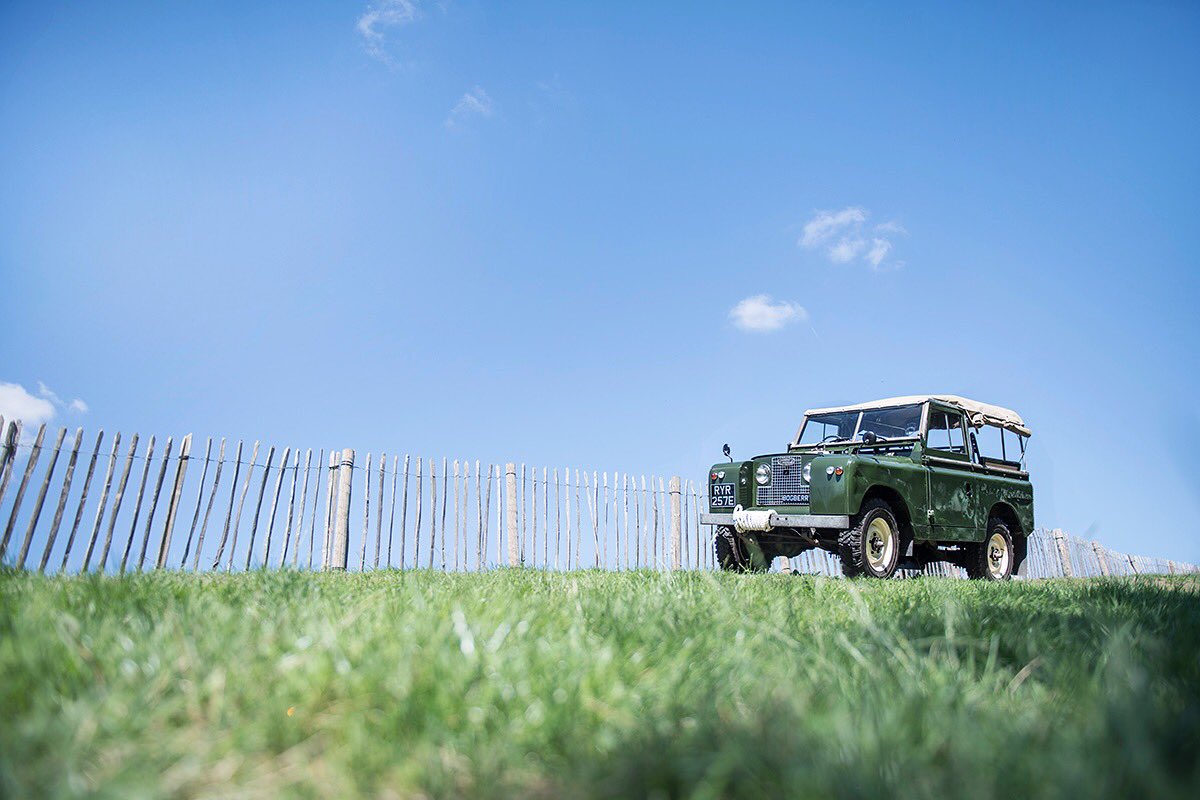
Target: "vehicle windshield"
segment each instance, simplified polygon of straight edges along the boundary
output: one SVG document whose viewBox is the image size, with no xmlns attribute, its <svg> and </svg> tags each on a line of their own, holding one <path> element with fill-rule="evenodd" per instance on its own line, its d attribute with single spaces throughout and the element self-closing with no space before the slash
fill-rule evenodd
<svg viewBox="0 0 1200 800">
<path fill-rule="evenodd" d="M 849 440 L 853 437 L 860 413 L 855 411 L 820 414 L 807 417 L 797 444 L 802 445 L 812 445 L 841 440 Z"/>
<path fill-rule="evenodd" d="M 877 438 L 890 440 L 915 437 L 919 435 L 922 408 L 920 404 L 892 408 L 872 409 L 864 411 L 846 411 L 817 414 L 806 417 L 797 445 L 804 446 L 859 440 L 865 431 L 871 431 Z"/>
<path fill-rule="evenodd" d="M 871 431 L 878 437 L 889 439 L 915 437 L 919 434 L 921 419 L 921 405 L 911 405 L 894 408 L 864 410 L 857 434 L 860 439 L 864 431 Z"/>
</svg>

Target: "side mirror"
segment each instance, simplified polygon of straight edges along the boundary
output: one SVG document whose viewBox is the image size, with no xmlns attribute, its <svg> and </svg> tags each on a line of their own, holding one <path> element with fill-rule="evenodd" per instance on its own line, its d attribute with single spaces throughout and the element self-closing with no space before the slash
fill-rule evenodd
<svg viewBox="0 0 1200 800">
<path fill-rule="evenodd" d="M 723 446 L 722 452 L 726 458 L 730 458 L 732 461 L 730 445 L 726 442 Z"/>
</svg>

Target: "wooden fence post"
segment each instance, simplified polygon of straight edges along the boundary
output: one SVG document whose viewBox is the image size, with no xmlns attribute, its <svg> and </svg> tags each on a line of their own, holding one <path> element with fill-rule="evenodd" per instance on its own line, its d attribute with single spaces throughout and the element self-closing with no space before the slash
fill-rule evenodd
<svg viewBox="0 0 1200 800">
<path fill-rule="evenodd" d="M 157 476 L 146 519 L 141 550 L 139 556 L 138 571 L 143 569 L 147 553 L 152 525 L 161 490 L 170 459 L 173 446 L 173 437 L 169 437 L 163 454 L 161 466 Z"/>
<path fill-rule="evenodd" d="M 308 563 L 307 568 L 312 570 L 314 562 L 315 534 L 315 527 L 318 515 L 319 502 L 320 498 L 320 478 L 319 471 L 324 463 L 324 452 L 322 447 L 318 456 L 316 468 L 317 472 L 314 483 L 314 503 L 310 523 L 308 553 Z M 306 473 L 306 481 L 309 479 Z"/>
<path fill-rule="evenodd" d="M 82 518 L 100 449 L 105 432 L 101 429 L 98 433 L 81 492 L 71 529 L 69 533 L 60 568 L 60 572 L 66 570 L 68 558 L 71 552 Z"/>
<path fill-rule="evenodd" d="M 505 466 L 506 533 L 507 537 L 508 560 L 509 566 L 519 566 L 519 552 L 517 506 L 517 495 L 516 466 L 514 462 L 507 462 Z"/>
<path fill-rule="evenodd" d="M 22 422 L 21 420 L 11 420 L 3 431 L 3 453 L 0 457 L 0 503 L 5 495 L 12 472 L 13 465 L 16 459 L 16 454 Z"/>
<path fill-rule="evenodd" d="M 39 572 L 44 572 L 58 534 L 72 482 L 76 463 L 83 436 L 83 428 L 77 428 L 74 443 L 66 471 L 54 517 L 39 566 Z"/>
<path fill-rule="evenodd" d="M 229 500 L 222 535 L 217 552 L 214 557 L 212 565 L 213 570 L 217 570 L 223 557 L 230 530 L 234 501 L 236 496 L 242 460 L 243 442 L 239 439 L 233 463 L 234 467 L 234 474 L 231 483 Z"/>
<path fill-rule="evenodd" d="M 264 546 L 262 564 L 263 568 L 269 568 L 269 557 L 273 535 L 273 527 L 276 519 L 278 504 L 282 486 L 285 480 L 288 462 L 291 455 L 291 449 L 286 447 L 278 469 L 278 474 L 268 518 L 268 526 L 264 538 Z M 284 556 L 286 556 L 286 546 L 285 544 Z"/>
<path fill-rule="evenodd" d="M 669 485 L 671 516 L 671 531 L 672 569 L 678 571 L 681 567 L 680 553 L 681 549 L 681 513 L 680 478 L 676 476 L 670 478 Z"/>
<path fill-rule="evenodd" d="M 331 567 L 331 560 L 333 533 L 333 516 L 336 510 L 335 499 L 335 479 L 338 461 L 338 454 L 331 449 L 327 470 L 326 481 L 326 503 L 321 561 L 321 570 L 328 571 Z"/>
<path fill-rule="evenodd" d="M 118 452 L 121 439 L 121 433 L 117 432 L 113 439 L 101 495 L 99 499 L 93 526 L 85 553 L 81 571 L 85 572 L 89 570 L 90 562 L 102 523 L 111 486 L 115 464 L 118 458 Z"/>
<path fill-rule="evenodd" d="M 292 552 L 292 565 L 294 569 L 299 569 L 299 556 L 302 543 L 303 526 L 307 504 L 308 489 L 312 462 L 312 450 L 307 448 L 304 470 L 305 475 L 294 533 L 294 546 Z M 299 470 L 299 460 L 297 452 L 296 465 Z M 310 540 L 310 556 L 311 554 L 311 538 Z"/>
<path fill-rule="evenodd" d="M 253 476 L 253 470 L 259 448 L 260 442 L 255 440 L 252 450 L 251 458 L 247 466 L 247 474 L 240 493 L 237 506 L 237 511 L 233 521 L 232 535 L 228 562 L 226 567 L 227 571 L 232 571 L 240 527 L 240 522 L 242 515 L 245 501 Z M 241 451 L 239 442 L 239 463 Z M 229 519 L 228 515 L 226 524 L 228 528 Z M 233 496 L 231 493 L 231 509 Z"/>
<path fill-rule="evenodd" d="M 24 569 L 25 563 L 32 539 L 33 534 L 39 520 L 47 492 L 49 488 L 62 447 L 67 428 L 60 428 L 46 473 L 35 503 L 26 534 L 19 553 L 17 564 L 19 569 Z"/>
<path fill-rule="evenodd" d="M 365 571 L 367 546 L 369 535 L 371 489 L 371 476 L 372 454 L 368 452 L 365 465 L 364 474 L 363 534 L 362 535 L 360 561 L 360 571 Z"/>
<path fill-rule="evenodd" d="M 286 521 L 283 546 L 279 563 L 280 568 L 285 567 L 287 556 L 293 540 L 293 524 L 295 520 L 295 510 L 296 490 L 299 473 L 299 447 L 293 451 L 292 477 L 289 493 L 288 510 Z M 293 555 L 293 561 L 295 561 L 295 555 L 299 548 L 299 537 L 297 533 Z M 285 471 L 287 467 L 286 459 L 283 466 Z M 311 450 L 308 456 L 311 460 Z"/>
<path fill-rule="evenodd" d="M 198 571 L 203 543 L 210 515 L 214 505 L 220 484 L 220 479 L 223 467 L 226 444 L 226 440 L 223 436 L 219 446 L 218 461 L 213 483 L 205 509 L 193 558 L 192 572 Z M 197 516 L 203 496 L 204 481 L 202 476 L 200 491 L 197 498 Z M 196 521 L 194 518 L 189 537 L 188 547 L 190 548 L 190 540 L 195 530 Z M 206 455 L 205 475 L 208 467 L 208 453 Z M 185 566 L 181 560 L 181 569 Z M 185 547 L 185 561 L 187 549 Z"/>
<path fill-rule="evenodd" d="M 276 448 L 272 444 L 269 448 L 267 459 L 265 463 L 259 492 L 252 521 L 249 541 L 247 547 L 245 570 L 249 571 L 252 561 L 252 555 L 256 538 L 257 528 L 261 515 L 262 504 L 265 494 L 265 489 L 268 483 L 271 466 Z"/>
<path fill-rule="evenodd" d="M 1056 544 L 1063 573 L 1067 577 L 1074 577 L 1074 572 L 1071 563 L 1070 555 L 1067 546 L 1066 537 L 1061 529 L 1053 529 L 1052 534 Z"/>
<path fill-rule="evenodd" d="M 21 504 L 29 481 L 40 455 L 46 427 L 43 423 L 39 430 L 27 460 L 24 473 L 16 494 L 10 516 L 0 543 L 0 560 L 2 560 L 7 550 L 10 539 L 16 524 Z"/>
<path fill-rule="evenodd" d="M 6 418 L 0 413 L 0 476 L 4 475 L 9 459 L 13 452 L 13 448 L 6 425 Z M 3 489 L 0 489 L 0 502 L 2 502 L 3 494 Z M 0 477 L 0 483 L 4 479 Z"/>
<path fill-rule="evenodd" d="M 200 482 L 196 498 L 193 517 L 190 527 L 183 554 L 180 561 L 180 570 L 185 569 L 187 559 L 189 554 L 199 521 L 201 509 L 203 505 L 204 493 L 208 471 L 211 460 L 212 438 L 208 436 L 206 444 L 206 449 Z"/>
<path fill-rule="evenodd" d="M 408 500 L 408 479 L 409 473 L 410 455 L 406 454 L 404 462 L 403 473 L 402 500 L 401 526 L 400 541 L 400 569 L 406 569 L 406 523 Z"/>
<path fill-rule="evenodd" d="M 1102 576 L 1108 576 L 1111 574 L 1104 547 L 1097 542 L 1093 541 L 1092 546 L 1093 550 L 1096 555 Z"/>
<path fill-rule="evenodd" d="M 136 536 L 136 529 L 140 516 L 144 493 L 153 459 L 156 437 L 152 434 L 150 438 L 144 460 L 142 474 L 136 498 L 133 517 L 127 542 L 123 552 L 120 570 L 121 574 L 125 572 Z M 114 506 L 113 522 L 116 521 L 119 503 Z"/>
<path fill-rule="evenodd" d="M 355 453 L 353 449 L 342 449 L 341 461 L 338 470 L 337 509 L 332 546 L 331 569 L 346 571 L 348 564 L 348 538 L 351 507 L 352 479 Z"/>
<path fill-rule="evenodd" d="M 160 569 L 165 568 L 167 553 L 170 546 L 174 524 L 178 510 L 189 460 L 192 441 L 192 434 L 188 433 L 182 441 L 179 453 L 174 486 L 169 502 L 167 514 L 156 565 Z"/>
</svg>

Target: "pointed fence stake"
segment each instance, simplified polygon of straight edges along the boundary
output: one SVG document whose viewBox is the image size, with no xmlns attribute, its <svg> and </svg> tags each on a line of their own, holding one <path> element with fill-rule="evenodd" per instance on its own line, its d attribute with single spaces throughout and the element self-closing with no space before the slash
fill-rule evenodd
<svg viewBox="0 0 1200 800">
<path fill-rule="evenodd" d="M 291 449 L 286 447 L 278 469 L 278 474 L 269 512 L 267 529 L 265 534 L 262 561 L 263 568 L 269 567 L 269 558 L 273 534 L 273 528 L 277 513 L 282 486 L 286 477 L 287 466 L 291 455 Z M 267 480 L 264 475 L 264 488 Z M 269 470 L 270 457 L 268 457 L 268 468 Z"/>
<path fill-rule="evenodd" d="M 62 488 L 50 531 L 39 567 L 39 573 L 44 573 L 59 530 L 72 482 L 77 459 L 83 436 L 83 428 L 77 428 L 74 442 L 64 477 Z M 72 542 L 68 541 L 68 551 Z M 0 422 L 0 428 L 4 427 Z"/>
<path fill-rule="evenodd" d="M 508 563 L 511 568 L 519 565 L 519 555 L 517 505 L 517 494 L 516 465 L 512 462 L 506 462 L 505 468 L 506 535 L 507 537 Z"/>
<path fill-rule="evenodd" d="M 136 498 L 134 513 L 120 567 L 120 573 L 124 574 L 126 570 L 136 536 L 137 525 L 139 520 L 144 493 L 152 463 L 156 438 L 153 434 L 149 441 L 144 461 L 142 474 Z M 116 515 L 118 506 L 114 506 L 114 522 Z"/>
<path fill-rule="evenodd" d="M 33 533 L 37 525 L 52 478 L 66 433 L 66 428 L 61 428 L 57 436 L 45 477 L 39 491 L 25 536 L 18 557 L 17 565 L 19 569 L 23 569 L 32 540 Z"/>
<path fill-rule="evenodd" d="M 16 494 L 10 516 L 4 531 L 3 537 L 0 541 L 0 562 L 7 551 L 9 542 L 18 518 L 19 512 L 28 483 L 40 456 L 45 433 L 46 425 L 42 424 L 39 428 L 35 441 L 28 456 L 24 473 Z"/>
<path fill-rule="evenodd" d="M 180 570 L 184 570 L 189 556 L 202 509 L 208 471 L 211 460 L 212 437 L 208 437 L 206 443 L 206 449 L 200 482 L 195 500 L 193 517 L 185 543 L 185 547 L 179 563 Z"/>
<path fill-rule="evenodd" d="M 243 442 L 239 439 L 234 460 L 234 475 L 231 481 L 229 499 L 221 540 L 213 561 L 211 569 L 218 569 L 223 558 L 227 542 L 230 536 L 231 524 L 233 517 L 233 509 L 239 481 L 243 450 Z M 229 561 L 232 563 L 232 554 Z"/>
<path fill-rule="evenodd" d="M 220 442 L 216 470 L 213 484 L 210 490 L 194 552 L 192 570 L 198 572 L 202 548 L 209 519 L 218 491 L 223 468 L 226 443 L 224 436 Z M 197 499 L 197 515 L 199 512 L 200 502 L 203 498 L 203 479 Z M 196 520 L 193 519 L 192 532 L 195 528 Z M 206 472 L 208 465 L 206 456 Z M 183 561 L 181 561 L 181 570 L 183 567 Z M 186 549 L 184 559 L 186 561 Z"/>
<path fill-rule="evenodd" d="M 65 571 L 72 548 L 81 522 L 100 450 L 101 444 L 104 437 L 104 430 L 99 430 L 89 463 L 78 504 L 61 562 L 60 572 Z"/>
<path fill-rule="evenodd" d="M 188 433 L 184 438 L 181 443 L 173 490 L 170 498 L 157 561 L 157 569 L 165 568 L 167 555 L 170 547 L 174 525 L 186 476 L 186 472 L 189 461 L 192 441 L 192 434 Z"/>
<path fill-rule="evenodd" d="M 226 565 L 226 571 L 231 573 L 236 555 L 236 549 L 240 528 L 240 522 L 244 508 L 245 501 L 253 478 L 253 472 L 260 443 L 259 441 L 255 441 L 252 451 L 251 458 L 247 465 L 247 472 L 238 500 L 236 516 L 234 516 L 228 561 Z M 264 469 L 264 482 L 268 473 Z M 251 540 L 251 548 L 253 543 Z"/>
<path fill-rule="evenodd" d="M 353 471 L 355 455 L 354 450 L 347 448 L 342 450 L 338 474 L 337 512 L 332 545 L 332 558 L 331 569 L 345 571 L 348 566 L 349 524 L 351 509 Z"/>
<path fill-rule="evenodd" d="M 173 444 L 172 436 L 168 438 L 162 459 L 162 462 L 151 498 L 151 504 L 147 514 L 138 566 L 139 572 L 143 569 L 147 553 L 152 525 L 160 493 L 168 466 Z"/>
</svg>

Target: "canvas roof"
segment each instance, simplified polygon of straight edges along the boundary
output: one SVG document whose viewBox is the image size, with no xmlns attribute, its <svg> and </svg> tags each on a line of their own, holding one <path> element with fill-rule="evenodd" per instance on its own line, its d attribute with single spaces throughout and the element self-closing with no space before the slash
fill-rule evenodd
<svg viewBox="0 0 1200 800">
<path fill-rule="evenodd" d="M 1015 411 L 999 406 L 976 401 L 956 395 L 943 394 L 941 395 L 918 395 L 894 397 L 846 406 L 812 409 L 806 412 L 807 415 L 848 411 L 857 411 L 922 403 L 933 400 L 956 406 L 966 411 L 975 426 L 986 423 L 1005 428 L 1029 437 L 1031 432 L 1022 419 Z"/>
</svg>

